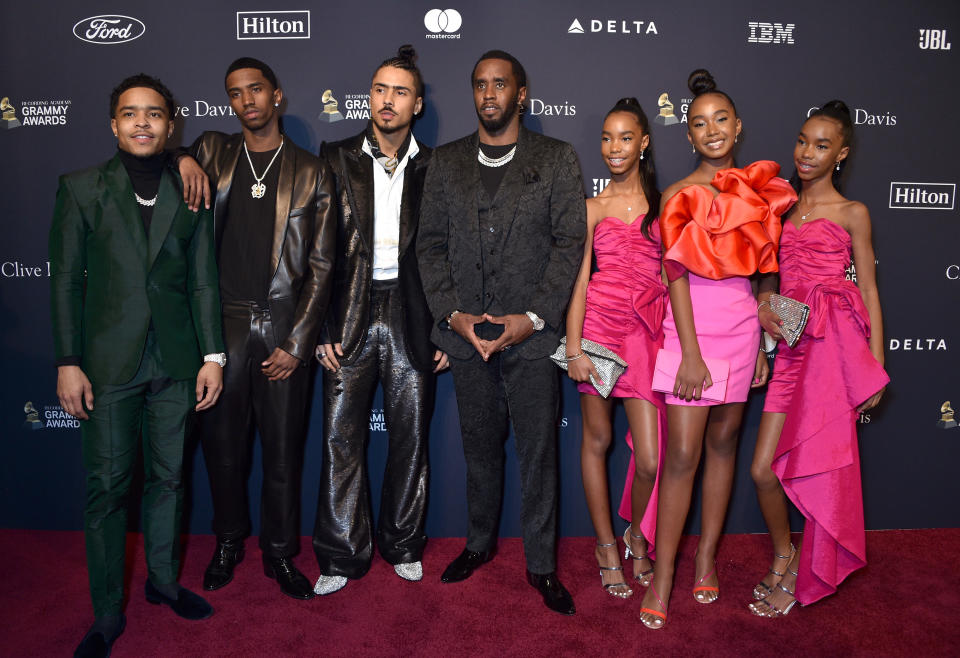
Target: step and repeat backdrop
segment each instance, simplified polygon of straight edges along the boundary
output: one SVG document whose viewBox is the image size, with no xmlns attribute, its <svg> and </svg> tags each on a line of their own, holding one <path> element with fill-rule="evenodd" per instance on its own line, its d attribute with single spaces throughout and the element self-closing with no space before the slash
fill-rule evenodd
<svg viewBox="0 0 960 658">
<path fill-rule="evenodd" d="M 109 126 L 109 93 L 123 77 L 142 71 L 159 77 L 173 90 L 178 103 L 176 142 L 189 143 L 205 130 L 239 131 L 222 85 L 227 64 L 239 56 L 255 56 L 272 65 L 285 92 L 283 129 L 306 150 L 361 132 L 369 116 L 368 93 L 372 72 L 404 42 L 415 45 L 426 84 L 425 111 L 413 129 L 418 140 L 435 146 L 476 130 L 469 77 L 478 55 L 491 48 L 505 49 L 521 59 L 529 75 L 526 127 L 572 143 L 579 153 L 587 196 L 598 195 L 608 180 L 598 140 L 604 115 L 619 97 L 636 96 L 650 116 L 661 189 L 696 166 L 686 139 L 689 71 L 705 66 L 736 102 L 744 127 L 737 160 L 776 159 L 790 177 L 795 136 L 810 109 L 831 98 L 842 98 L 852 109 L 856 133 L 845 181 L 847 195 L 868 205 L 873 224 L 890 385 L 880 406 L 859 418 L 867 526 L 874 529 L 958 526 L 960 434 L 951 406 L 960 406 L 960 220 L 956 196 L 960 134 L 953 115 L 959 102 L 960 5 L 933 0 L 776 3 L 733 0 L 729 3 L 541 0 L 435 5 L 435 0 L 404 2 L 278 2 L 219 0 L 201 3 L 175 0 L 149 5 L 60 1 L 49 3 L 6 3 L 0 30 L 5 56 L 1 76 L 0 184 L 0 528 L 80 529 L 84 492 L 78 424 L 57 405 L 49 313 L 47 242 L 58 174 L 107 160 L 116 148 Z M 430 441 L 431 478 L 428 532 L 435 537 L 466 534 L 465 475 L 452 379 L 447 373 L 440 378 Z M 581 424 L 576 388 L 566 379 L 558 425 L 561 535 L 591 535 L 579 467 Z M 763 401 L 760 391 L 749 402 L 741 437 L 739 466 L 727 527 L 732 532 L 764 531 L 748 471 Z M 317 378 L 303 476 L 303 530 L 310 533 L 321 462 L 321 390 Z M 212 513 L 203 460 L 195 440 L 187 447 L 188 531 L 206 533 Z M 385 458 L 386 427 L 379 393 L 370 416 L 369 460 L 375 502 Z M 510 439 L 502 534 L 519 535 L 519 488 Z M 620 437 L 610 455 L 611 498 L 619 501 L 629 452 Z M 250 479 L 250 509 L 259 510 L 259 447 Z M 621 407 L 615 415 L 618 438 L 627 429 Z M 698 530 L 698 505 L 688 527 Z"/>
</svg>

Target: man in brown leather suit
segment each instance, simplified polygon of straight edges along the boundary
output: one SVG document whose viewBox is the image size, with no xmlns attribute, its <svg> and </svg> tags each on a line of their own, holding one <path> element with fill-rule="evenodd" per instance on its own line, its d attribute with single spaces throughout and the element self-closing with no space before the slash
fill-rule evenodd
<svg viewBox="0 0 960 658">
<path fill-rule="evenodd" d="M 213 413 L 204 414 L 202 444 L 212 491 L 217 548 L 204 576 L 204 590 L 215 590 L 232 581 L 234 566 L 244 558 L 243 542 L 251 529 L 246 489 L 252 431 L 256 427 L 262 439 L 263 474 L 260 542 L 266 576 L 276 578 L 282 591 L 293 598 L 308 599 L 314 595 L 311 585 L 290 559 L 299 551 L 299 516 L 304 437 L 311 371 L 309 365 L 328 300 L 336 234 L 336 214 L 331 202 L 333 187 L 329 172 L 317 157 L 300 148 L 282 134 L 278 123 L 283 94 L 270 67 L 256 59 L 242 57 L 229 66 L 224 84 L 232 107 L 241 124 L 241 134 L 203 133 L 180 160 L 181 174 L 196 181 L 198 161 L 214 187 L 213 202 L 227 359 L 221 403 Z"/>
</svg>

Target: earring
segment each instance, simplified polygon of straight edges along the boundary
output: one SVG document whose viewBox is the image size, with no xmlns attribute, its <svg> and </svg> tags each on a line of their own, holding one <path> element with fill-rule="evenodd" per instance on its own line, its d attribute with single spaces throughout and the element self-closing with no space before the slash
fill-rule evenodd
<svg viewBox="0 0 960 658">
<path fill-rule="evenodd" d="M 279 106 L 279 103 L 275 103 L 274 106 L 276 108 L 280 107 Z"/>
<path fill-rule="evenodd" d="M 696 154 L 696 150 L 695 147 L 692 147 L 692 153 Z"/>
<path fill-rule="evenodd" d="M 838 173 L 840 170 L 840 161 L 837 161 L 835 167 L 835 169 Z"/>
<path fill-rule="evenodd" d="M 735 144 L 738 143 L 738 135 L 735 135 Z"/>
<path fill-rule="evenodd" d="M 645 149 L 642 149 L 641 152 L 639 159 L 641 160 L 645 159 L 644 158 Z"/>
</svg>

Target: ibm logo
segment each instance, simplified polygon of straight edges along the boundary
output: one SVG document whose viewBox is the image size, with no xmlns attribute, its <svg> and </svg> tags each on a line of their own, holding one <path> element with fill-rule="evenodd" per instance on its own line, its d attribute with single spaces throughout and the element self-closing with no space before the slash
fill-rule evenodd
<svg viewBox="0 0 960 658">
<path fill-rule="evenodd" d="M 954 210 L 955 190 L 956 185 L 951 183 L 890 182 L 889 209 L 931 209 Z"/>
<path fill-rule="evenodd" d="M 236 11 L 237 27 L 237 40 L 288 39 L 310 39 L 310 10 L 302 11 Z"/>
<path fill-rule="evenodd" d="M 781 23 L 773 23 L 750 21 L 748 25 L 749 30 L 748 43 L 773 44 L 794 44 L 793 32 L 795 28 L 795 24 L 789 23 L 785 25 Z"/>
<path fill-rule="evenodd" d="M 943 29 L 919 29 L 919 48 L 925 50 L 951 50 L 951 43 L 947 41 L 947 30 Z"/>
</svg>

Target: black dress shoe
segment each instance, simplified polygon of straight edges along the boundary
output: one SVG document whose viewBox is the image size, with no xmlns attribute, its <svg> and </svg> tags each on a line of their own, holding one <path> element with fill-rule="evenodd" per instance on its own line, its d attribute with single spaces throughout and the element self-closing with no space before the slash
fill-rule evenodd
<svg viewBox="0 0 960 658">
<path fill-rule="evenodd" d="M 113 628 L 112 631 L 105 631 L 99 628 L 99 624 L 95 623 L 85 636 L 74 652 L 74 658 L 109 658 L 114 641 L 121 635 L 125 627 L 126 620 L 124 614 L 119 616 L 119 625 Z"/>
<path fill-rule="evenodd" d="M 576 612 L 572 597 L 559 580 L 555 572 L 547 574 L 534 574 L 527 570 L 527 581 L 540 592 L 547 607 L 556 612 L 566 615 L 572 615 Z"/>
<path fill-rule="evenodd" d="M 217 590 L 232 581 L 235 566 L 243 560 L 245 554 L 243 540 L 218 542 L 213 556 L 205 571 L 203 579 L 203 589 L 209 591 Z"/>
<path fill-rule="evenodd" d="M 168 606 L 180 617 L 190 620 L 200 620 L 210 617 L 214 612 L 212 606 L 202 597 L 178 585 L 178 591 L 175 599 L 158 590 L 148 578 L 145 585 L 145 595 L 148 602 L 154 604 L 163 604 Z"/>
<path fill-rule="evenodd" d="M 263 555 L 264 574 L 268 577 L 276 579 L 283 593 L 295 599 L 306 600 L 313 598 L 315 594 L 310 583 L 306 578 L 296 567 L 290 558 L 286 557 L 273 558 Z"/>
<path fill-rule="evenodd" d="M 491 550 L 476 552 L 464 549 L 460 555 L 452 561 L 444 571 L 441 577 L 441 581 L 445 583 L 459 582 L 470 577 L 475 569 L 492 559 L 496 550 Z"/>
</svg>

